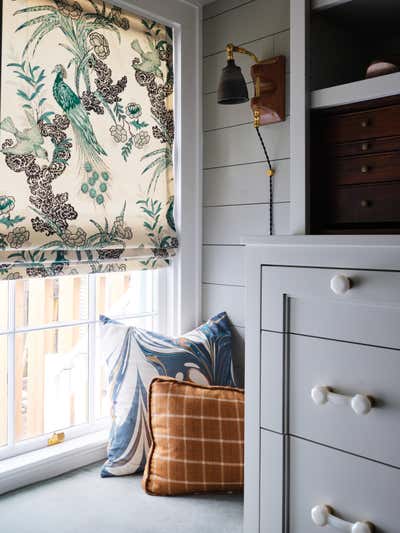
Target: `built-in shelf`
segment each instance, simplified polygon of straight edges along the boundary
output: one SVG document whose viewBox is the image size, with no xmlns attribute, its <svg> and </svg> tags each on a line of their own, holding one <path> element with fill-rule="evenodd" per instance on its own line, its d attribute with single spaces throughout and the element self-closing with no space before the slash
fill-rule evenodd
<svg viewBox="0 0 400 533">
<path fill-rule="evenodd" d="M 353 0 L 313 0 L 312 3 L 312 10 L 315 11 L 320 11 L 332 8 L 337 6 L 340 5 L 351 2 Z"/>
<path fill-rule="evenodd" d="M 320 109 L 328 107 L 332 107 L 380 98 L 400 94 L 400 72 L 395 73 L 373 78 L 366 79 L 333 87 L 316 90 L 311 93 L 311 109 Z"/>
</svg>

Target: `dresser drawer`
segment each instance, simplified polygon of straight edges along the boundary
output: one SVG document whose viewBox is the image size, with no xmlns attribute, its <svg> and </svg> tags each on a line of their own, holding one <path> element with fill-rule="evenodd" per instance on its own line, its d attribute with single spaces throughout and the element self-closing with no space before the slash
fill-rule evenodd
<svg viewBox="0 0 400 533">
<path fill-rule="evenodd" d="M 330 207 L 328 217 L 329 224 L 361 224 L 376 223 L 397 224 L 400 220 L 400 182 L 389 182 L 391 183 L 338 187 L 333 189 L 329 203 Z"/>
<path fill-rule="evenodd" d="M 282 267 L 264 266 L 262 270 L 262 329 L 277 332 L 286 332 L 400 349 L 400 273 L 363 270 L 353 270 L 326 268 Z M 341 294 L 336 294 L 332 289 L 332 282 L 337 291 L 336 282 L 348 278 L 351 287 Z"/>
<path fill-rule="evenodd" d="M 388 153 L 387 154 L 367 155 L 356 157 L 339 158 L 331 160 L 328 164 L 332 182 L 335 185 L 347 185 L 391 181 L 400 179 L 400 152 Z"/>
<path fill-rule="evenodd" d="M 289 433 L 395 466 L 400 468 L 400 351 L 295 335 L 291 335 L 289 344 L 290 348 Z M 368 401 L 372 401 L 369 412 Z"/>
<path fill-rule="evenodd" d="M 336 156 L 340 157 L 344 156 L 363 155 L 369 154 L 391 152 L 400 150 L 400 137 L 391 137 L 385 138 L 370 139 L 365 141 L 358 141 L 327 145 L 327 151 L 330 156 Z"/>
<path fill-rule="evenodd" d="M 356 112 L 345 114 L 333 115 L 326 118 L 323 127 L 323 134 L 327 142 L 333 142 L 338 143 L 358 140 L 371 139 L 379 137 L 388 137 L 400 135 L 400 105 L 391 106 Z"/>
<path fill-rule="evenodd" d="M 311 517 L 313 507 L 325 505 L 331 507 L 336 516 L 353 524 L 358 521 L 365 521 L 374 524 L 376 533 L 399 533 L 400 529 L 399 497 L 400 491 L 400 471 L 387 466 L 295 438 L 290 438 L 290 533 L 321 533 L 321 531 L 333 532 L 338 530 L 329 527 L 323 528 L 315 525 Z M 352 531 L 350 527 L 341 531 Z"/>
</svg>

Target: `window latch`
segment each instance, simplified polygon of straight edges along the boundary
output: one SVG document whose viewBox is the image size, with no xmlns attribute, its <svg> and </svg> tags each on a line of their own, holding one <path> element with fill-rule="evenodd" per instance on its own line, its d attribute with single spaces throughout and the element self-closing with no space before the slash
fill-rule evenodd
<svg viewBox="0 0 400 533">
<path fill-rule="evenodd" d="M 62 443 L 65 439 L 65 435 L 64 432 L 58 432 L 60 433 L 55 432 L 48 440 L 48 446 L 51 446 Z"/>
</svg>

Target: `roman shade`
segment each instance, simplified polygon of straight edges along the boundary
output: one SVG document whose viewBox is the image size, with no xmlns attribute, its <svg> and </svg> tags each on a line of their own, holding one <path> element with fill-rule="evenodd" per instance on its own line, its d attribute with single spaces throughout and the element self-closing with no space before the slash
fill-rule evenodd
<svg viewBox="0 0 400 533">
<path fill-rule="evenodd" d="M 132 14 L 98 0 L 3 0 L 1 101 L 0 206 L 0 279 L 118 271 L 161 267 L 168 264 L 178 245 L 173 215 L 174 205 L 173 143 L 174 134 L 173 99 L 172 30 L 164 25 Z"/>
</svg>

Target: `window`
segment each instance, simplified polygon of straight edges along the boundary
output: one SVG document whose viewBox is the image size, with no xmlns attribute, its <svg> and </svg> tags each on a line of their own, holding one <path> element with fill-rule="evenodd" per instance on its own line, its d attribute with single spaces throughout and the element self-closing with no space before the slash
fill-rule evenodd
<svg viewBox="0 0 400 533">
<path fill-rule="evenodd" d="M 157 271 L 139 271 L 128 273 L 7 281 L 0 282 L 0 459 L 12 456 L 46 446 L 49 436 L 56 431 L 64 431 L 67 439 L 104 428 L 109 424 L 109 404 L 107 390 L 107 372 L 98 350 L 99 315 L 104 314 L 127 324 L 163 332 L 167 328 L 164 319 L 167 314 L 161 305 L 167 300 L 164 292 L 169 268 Z"/>
</svg>

